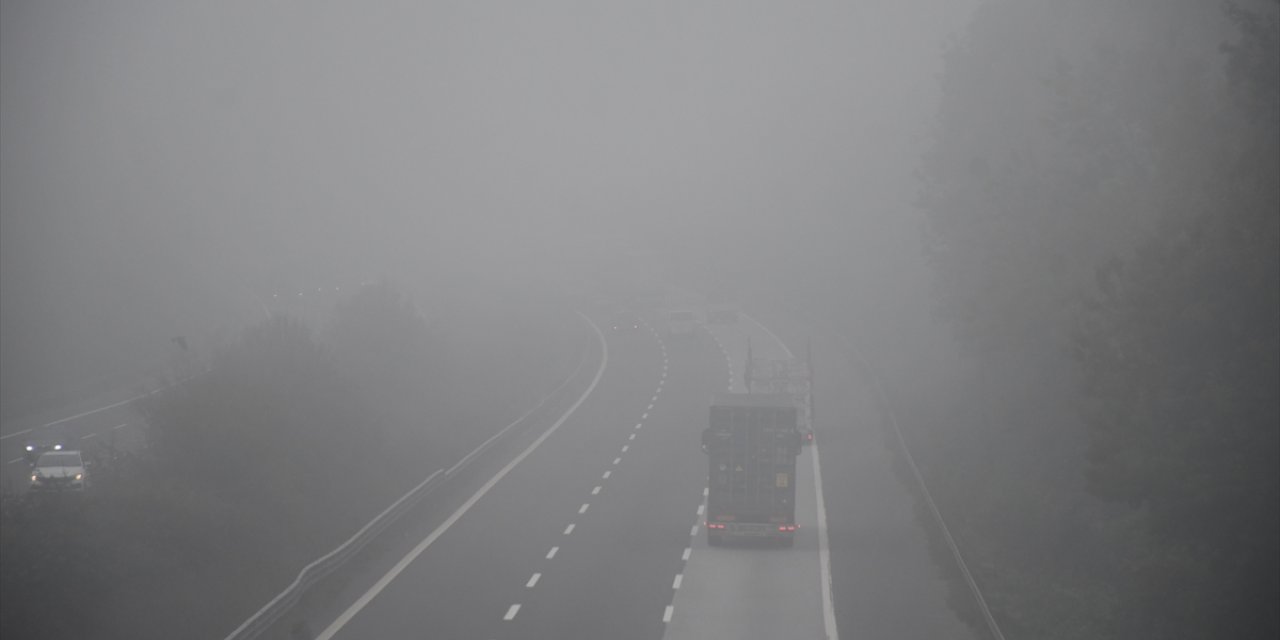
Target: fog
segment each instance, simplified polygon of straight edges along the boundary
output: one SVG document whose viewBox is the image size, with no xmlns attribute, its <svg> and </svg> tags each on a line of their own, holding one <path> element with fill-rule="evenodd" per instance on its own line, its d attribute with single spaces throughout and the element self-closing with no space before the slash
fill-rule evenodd
<svg viewBox="0 0 1280 640">
<path fill-rule="evenodd" d="M 1026 637 L 1046 637 L 1048 600 L 1099 619 L 1145 620 L 1132 609 L 1077 600 L 1101 586 L 1158 600 L 1146 579 L 1106 571 L 1150 541 L 1125 535 L 1131 522 L 1161 522 L 1161 496 L 1193 494 L 1193 488 L 1139 491 L 1155 468 L 1126 462 L 1124 430 L 1185 413 L 1136 398 L 1192 396 L 1186 388 L 1235 390 L 1194 424 L 1265 424 L 1276 412 L 1274 338 L 1259 338 L 1275 327 L 1273 256 L 1275 187 L 1275 2 L 1032 2 L 961 0 L 838 2 L 201 2 L 0 1 L 0 400 L 8 421 L 128 388 L 149 388 L 191 373 L 174 367 L 224 358 L 244 328 L 287 316 L 300 320 L 337 354 L 360 362 L 387 441 L 408 437 L 423 398 L 398 394 L 421 374 L 435 384 L 441 412 L 460 422 L 480 421 L 447 402 L 485 404 L 487 395 L 425 365 L 397 361 L 395 373 L 371 373 L 396 349 L 355 339 L 341 318 L 363 318 L 349 297 L 369 282 L 384 284 L 371 304 L 432 337 L 438 363 L 471 360 L 466 380 L 514 387 L 503 408 L 538 397 L 519 366 L 496 375 L 508 350 L 538 347 L 481 336 L 505 331 L 497 318 L 529 316 L 529 336 L 587 352 L 565 327 L 635 293 L 618 283 L 725 294 L 793 340 L 857 346 L 859 384 L 885 386 L 866 425 L 897 412 L 948 517 L 966 516 L 958 533 L 983 565 L 1019 568 L 985 575 L 988 587 L 1010 596 L 1002 620 Z M 1087 579 L 1011 558 L 1054 556 L 1062 550 L 1018 542 L 1075 529 Z M 942 569 L 957 616 L 977 629 L 960 581 Z M 1261 426 L 1230 446 L 1255 451 L 1272 442 L 1272 431 Z M 1206 331 L 1220 339 L 1193 353 L 1172 347 Z M 1249 482 L 1274 483 L 1274 460 L 1259 459 Z M 1140 459 L 1189 460 L 1191 445 Z M 1204 475 L 1227 484 L 1226 462 Z M 1209 612 L 1184 627 L 1214 628 Z M 1208 517 L 1174 509 L 1173 522 Z"/>
<path fill-rule="evenodd" d="M 912 165 L 928 130 L 943 38 L 966 15 L 965 3 L 847 5 L 819 2 L 799 11 L 770 3 L 632 4 L 615 7 L 441 3 L 355 7 L 342 4 L 4 3 L 3 177 L 6 387 L 38 374 L 57 385 L 105 342 L 121 341 L 143 352 L 173 335 L 207 330 L 210 317 L 237 311 L 273 282 L 284 288 L 390 276 L 405 281 L 433 272 L 546 270 L 559 257 L 607 239 L 693 257 L 775 254 L 791 262 L 816 253 L 888 266 L 898 253 L 914 260 L 915 223 L 907 218 Z M 823 243 L 824 228 L 848 230 L 846 241 Z"/>
</svg>

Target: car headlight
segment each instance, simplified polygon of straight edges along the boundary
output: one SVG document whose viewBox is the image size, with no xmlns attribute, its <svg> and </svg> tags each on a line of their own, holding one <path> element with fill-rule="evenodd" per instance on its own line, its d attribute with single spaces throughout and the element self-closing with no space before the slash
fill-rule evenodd
<svg viewBox="0 0 1280 640">
<path fill-rule="evenodd" d="M 75 476 L 75 480 L 79 481 L 83 479 L 83 474 L 81 473 L 77 473 Z"/>
<path fill-rule="evenodd" d="M 29 444 L 25 446 L 26 451 L 30 452 L 34 451 L 35 447 Z"/>
<path fill-rule="evenodd" d="M 40 481 L 38 475 L 33 474 L 31 477 L 31 481 L 34 483 Z"/>
<path fill-rule="evenodd" d="M 59 444 L 55 444 L 53 447 L 54 450 L 61 450 L 63 449 L 63 445 Z"/>
</svg>

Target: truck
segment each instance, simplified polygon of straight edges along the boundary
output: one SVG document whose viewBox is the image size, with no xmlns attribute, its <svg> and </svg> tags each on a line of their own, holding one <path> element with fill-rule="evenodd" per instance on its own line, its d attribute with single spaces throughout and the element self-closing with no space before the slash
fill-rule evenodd
<svg viewBox="0 0 1280 640">
<path fill-rule="evenodd" d="M 745 369 L 746 386 L 750 394 L 782 394 L 790 397 L 797 408 L 798 414 L 798 427 L 802 443 L 811 444 L 814 438 L 813 431 L 814 417 L 812 391 L 812 374 L 810 350 L 807 346 L 805 358 L 766 359 L 752 357 L 751 346 L 748 342 L 748 365 Z"/>
<path fill-rule="evenodd" d="M 708 458 L 708 484 L 705 525 L 708 544 L 714 547 L 729 539 L 771 540 L 791 547 L 796 532 L 795 487 L 796 460 L 801 448 L 797 426 L 798 410 L 792 398 L 784 394 L 716 394 L 710 407 L 708 425 L 702 432 L 702 447 Z"/>
</svg>

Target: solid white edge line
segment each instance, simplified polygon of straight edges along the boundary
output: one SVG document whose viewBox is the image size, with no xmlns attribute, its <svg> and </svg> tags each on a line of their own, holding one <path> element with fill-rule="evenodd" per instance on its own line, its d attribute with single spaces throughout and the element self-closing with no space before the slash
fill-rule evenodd
<svg viewBox="0 0 1280 640">
<path fill-rule="evenodd" d="M 17 463 L 24 461 L 24 458 L 20 458 L 8 461 L 8 464 L 12 464 Z"/>
<path fill-rule="evenodd" d="M 27 430 L 18 431 L 13 433 L 0 436 L 0 440 L 1 440 L 22 435 L 29 433 L 35 429 L 25 429 Z"/>
<path fill-rule="evenodd" d="M 818 454 L 818 446 L 816 442 L 810 445 L 812 459 L 814 466 L 814 478 L 819 539 L 820 584 L 822 596 L 824 626 L 828 640 L 838 640 L 838 634 L 831 590 L 831 576 L 825 507 L 823 496 Z M 783 348 L 789 358 L 795 357 L 783 341 L 767 327 L 749 315 L 741 314 L 762 330 Z"/>
<path fill-rule="evenodd" d="M 446 520 L 405 556 L 322 632 L 314 640 L 329 640 L 340 630 L 410 564 L 445 532 L 498 482 L 561 426 L 577 409 L 595 389 L 604 372 L 608 362 L 608 349 L 603 333 L 587 316 L 577 312 L 596 334 L 602 350 L 601 362 L 592 381 L 583 393 L 553 425 L 487 482 Z"/>
<path fill-rule="evenodd" d="M 129 423 L 125 423 L 113 427 L 110 429 L 115 430 L 117 430 L 124 427 L 129 426 Z"/>
<path fill-rule="evenodd" d="M 823 599 L 824 619 L 828 638 L 834 640 L 838 639 L 837 629 L 831 592 L 831 582 L 830 555 L 825 505 L 821 481 L 819 457 L 816 443 L 812 443 L 810 448 L 815 480 L 815 489 L 818 524 L 820 575 Z"/>
</svg>

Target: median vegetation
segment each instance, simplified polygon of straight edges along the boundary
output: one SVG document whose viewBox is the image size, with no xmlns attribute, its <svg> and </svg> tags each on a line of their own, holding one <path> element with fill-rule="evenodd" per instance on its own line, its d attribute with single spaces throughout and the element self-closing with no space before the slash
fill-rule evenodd
<svg viewBox="0 0 1280 640">
<path fill-rule="evenodd" d="M 5 496 L 3 506 L 0 636 L 25 638 L 62 637 L 129 638 L 222 637 L 287 584 L 302 566 L 336 546 L 402 493 L 461 452 L 459 448 L 482 439 L 510 413 L 527 405 L 542 385 L 510 385 L 512 375 L 550 382 L 573 365 L 565 355 L 578 341 L 546 310 L 526 310 L 519 332 L 480 335 L 451 317 L 432 325 L 396 288 L 383 284 L 365 287 L 339 305 L 319 335 L 295 319 L 276 317 L 245 329 L 239 340 L 212 359 L 208 373 L 139 402 L 146 424 L 145 448 L 127 451 L 105 448 L 94 452 L 93 489 L 83 495 Z M 472 356 L 484 366 L 458 360 Z"/>
</svg>

